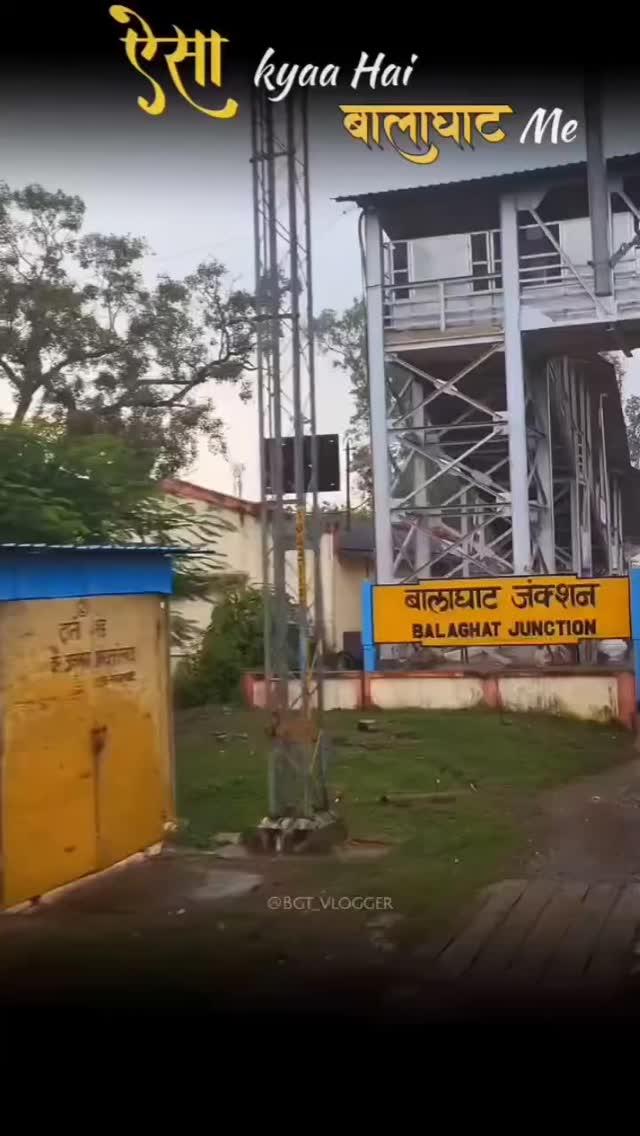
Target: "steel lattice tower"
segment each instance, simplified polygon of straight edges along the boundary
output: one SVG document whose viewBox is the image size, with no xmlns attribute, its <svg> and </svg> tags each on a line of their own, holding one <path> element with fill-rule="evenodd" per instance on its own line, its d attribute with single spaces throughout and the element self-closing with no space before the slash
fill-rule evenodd
<svg viewBox="0 0 640 1136">
<path fill-rule="evenodd" d="M 322 713 L 322 661 L 324 642 L 320 552 L 321 522 L 318 499 L 318 450 L 316 418 L 307 109 L 302 97 L 275 104 L 256 90 L 252 107 L 252 146 L 257 314 L 257 355 L 265 626 L 265 686 L 268 706 L 281 724 L 285 712 L 298 711 L 298 726 L 292 730 L 290 713 L 287 738 L 295 734 L 295 746 L 287 752 L 285 764 L 296 774 L 284 790 L 277 760 L 271 764 L 269 806 L 271 818 L 289 812 L 302 817 L 326 805 L 318 749 L 319 727 L 315 715 Z M 295 499 L 285 491 L 284 446 L 293 437 Z M 304 452 L 305 436 L 310 437 L 310 480 Z M 297 629 L 294 655 L 289 638 L 293 620 Z M 309 492 L 312 504 L 310 515 L 306 505 Z"/>
</svg>

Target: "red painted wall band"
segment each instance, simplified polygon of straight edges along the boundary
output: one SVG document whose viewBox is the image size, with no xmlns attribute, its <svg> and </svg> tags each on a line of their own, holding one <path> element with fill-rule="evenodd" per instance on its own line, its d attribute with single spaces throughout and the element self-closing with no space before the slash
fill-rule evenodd
<svg viewBox="0 0 640 1136">
<path fill-rule="evenodd" d="M 500 686 L 500 677 L 513 677 L 517 672 L 503 672 L 499 675 L 479 675 L 468 672 L 403 672 L 378 672 L 374 675 L 365 672 L 348 674 L 343 672 L 340 677 L 357 683 L 359 695 L 357 702 L 358 709 L 368 709 L 377 708 L 372 689 L 373 682 L 401 678 L 420 678 L 432 680 L 447 678 L 481 678 L 484 704 L 491 710 L 498 711 L 503 708 Z M 637 723 L 635 674 L 626 671 L 616 673 L 618 706 L 617 719 L 625 729 L 634 730 Z M 252 708 L 257 708 L 257 688 L 261 684 L 266 705 L 266 683 L 262 677 L 258 678 L 252 674 L 244 674 L 242 682 L 243 695 L 247 705 Z M 541 671 L 536 669 L 527 672 L 520 669 L 517 673 L 518 677 L 534 676 L 540 678 Z M 571 670 L 571 676 L 575 677 L 577 671 Z M 555 677 L 561 680 L 563 676 L 557 673 Z M 277 683 L 273 680 L 272 691 Z"/>
<path fill-rule="evenodd" d="M 636 684 L 635 675 L 628 672 L 620 672 L 617 676 L 618 710 L 618 720 L 626 729 L 634 730 L 636 725 Z"/>
<path fill-rule="evenodd" d="M 484 702 L 488 708 L 497 711 L 502 709 L 502 700 L 498 676 L 492 675 L 488 675 L 482 681 Z"/>
<path fill-rule="evenodd" d="M 255 708 L 255 689 L 256 681 L 254 675 L 249 673 L 245 673 L 242 678 L 242 691 L 245 702 L 249 708 Z"/>
</svg>

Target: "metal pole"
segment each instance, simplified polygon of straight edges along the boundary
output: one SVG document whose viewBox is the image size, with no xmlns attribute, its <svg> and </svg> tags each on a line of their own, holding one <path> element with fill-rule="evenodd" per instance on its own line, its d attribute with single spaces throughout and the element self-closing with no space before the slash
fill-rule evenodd
<svg viewBox="0 0 640 1136">
<path fill-rule="evenodd" d="M 351 527 L 351 472 L 350 449 L 350 445 L 347 440 L 346 447 L 346 526 L 347 531 L 350 531 Z"/>
<path fill-rule="evenodd" d="M 320 637 L 323 625 L 318 496 L 318 448 L 314 376 L 313 306 L 311 292 L 311 231 L 308 176 L 308 141 L 304 101 L 298 99 L 279 107 L 263 97 L 256 101 L 257 128 L 254 132 L 254 160 L 259 167 L 258 191 L 257 275 L 261 283 L 259 323 L 263 382 L 263 431 L 269 430 L 265 480 L 272 520 L 273 588 L 271 639 L 271 668 L 279 681 L 273 687 L 279 698 L 273 710 L 290 711 L 302 703 L 302 712 L 283 721 L 282 713 L 273 713 L 269 815 L 262 826 L 274 834 L 278 847 L 283 847 L 282 819 L 308 820 L 319 811 L 327 811 L 326 791 L 323 780 L 328 753 L 321 733 L 311 719 L 312 671 L 309 648 L 309 611 L 305 557 L 308 545 L 306 503 L 305 431 L 309 397 L 312 450 L 311 472 L 314 507 L 314 570 L 316 574 L 314 609 Z M 287 631 L 288 602 L 287 587 L 289 518 L 285 497 L 295 486 L 296 548 L 298 556 L 298 597 L 296 627 L 301 651 L 299 660 L 293 660 L 293 669 L 301 681 L 301 695 L 291 699 Z M 294 487 L 285 481 L 283 442 L 293 441 Z M 316 685 L 318 705 L 322 706 L 322 681 Z M 288 279 L 291 302 L 281 300 Z M 304 338 L 300 320 L 308 321 L 308 339 Z M 300 291 L 307 287 L 306 313 Z M 306 230 L 306 250 L 303 242 L 302 227 Z"/>
<path fill-rule="evenodd" d="M 538 550 L 546 572 L 552 574 L 556 572 L 555 559 L 555 538 L 553 496 L 553 457 L 551 441 L 551 409 L 548 371 L 545 366 L 529 376 L 530 386 L 536 417 L 537 435 L 535 439 L 535 452 L 533 458 L 533 463 L 545 500 L 544 508 L 538 509 L 536 518 Z"/>
<path fill-rule="evenodd" d="M 387 417 L 384 339 L 383 266 L 381 231 L 379 220 L 375 213 L 368 211 L 365 215 L 365 257 L 367 325 L 367 359 L 370 405 L 371 435 L 374 493 L 374 520 L 376 555 L 376 579 L 378 584 L 392 584 L 394 576 L 389 476 L 387 446 Z"/>
<path fill-rule="evenodd" d="M 594 291 L 596 296 L 612 296 L 613 287 L 609 234 L 610 218 L 607 170 L 603 144 L 601 84 L 597 76 L 591 75 L 585 81 L 585 115 L 588 191 L 594 277 Z"/>
<path fill-rule="evenodd" d="M 417 581 L 421 578 L 421 574 L 427 577 L 431 576 L 430 563 L 432 558 L 430 524 L 430 517 L 424 512 L 416 521 L 414 553 L 414 567 Z M 411 385 L 411 405 L 416 408 L 412 418 L 412 423 L 416 428 L 416 443 L 421 450 L 427 450 L 429 443 L 424 427 L 429 422 L 424 409 L 425 390 L 419 379 L 414 379 Z M 429 504 L 429 494 L 425 484 L 429 478 L 426 458 L 421 454 L 415 453 L 412 462 L 415 495 L 414 499 L 415 505 L 426 510 Z"/>
<path fill-rule="evenodd" d="M 287 131 L 288 171 L 289 244 L 290 250 L 289 267 L 289 280 L 291 307 L 292 378 L 294 414 L 294 482 L 296 498 L 297 521 L 296 528 L 301 541 L 298 547 L 298 606 L 299 666 L 303 711 L 308 714 L 308 629 L 305 532 L 306 510 L 306 494 L 304 456 L 304 420 L 302 408 L 300 367 L 301 359 L 299 292 L 297 207 L 296 196 L 296 171 L 294 159 L 296 145 L 294 116 L 296 99 L 290 99 L 286 108 Z"/>
<path fill-rule="evenodd" d="M 614 568 L 617 568 L 616 557 L 611 522 L 611 499 L 607 455 L 606 433 L 603 403 L 607 396 L 601 393 L 599 397 L 598 423 L 599 429 L 601 481 L 601 491 L 604 497 L 605 509 L 605 524 L 607 537 L 606 558 L 608 574 L 614 574 Z"/>
<path fill-rule="evenodd" d="M 282 419 L 280 353 L 280 281 L 278 268 L 277 219 L 277 202 L 275 172 L 275 147 L 272 104 L 265 99 L 266 151 L 268 163 L 267 187 L 268 209 L 267 223 L 268 229 L 269 274 L 269 293 L 272 381 L 273 427 L 272 469 L 273 511 L 272 516 L 273 534 L 274 628 L 273 642 L 275 667 L 278 680 L 278 704 L 283 709 L 288 708 L 288 608 L 286 596 L 284 530 Z"/>
<path fill-rule="evenodd" d="M 318 499 L 319 465 L 315 377 L 315 344 L 312 276 L 312 248 L 309 165 L 308 112 L 307 94 L 304 90 L 301 101 L 302 144 L 304 175 L 304 229 L 305 233 L 307 305 L 306 315 L 307 331 L 307 364 L 309 391 L 311 446 L 311 475 L 312 513 L 311 535 L 313 552 L 314 576 L 314 631 L 315 635 L 317 708 L 320 715 L 324 708 L 324 692 L 323 677 L 325 644 L 324 605 L 321 558 L 322 536 L 322 519 Z"/>
<path fill-rule="evenodd" d="M 269 561 L 269 513 L 267 498 L 265 451 L 264 362 L 263 346 L 264 324 L 259 317 L 263 314 L 261 291 L 265 283 L 261 279 L 260 234 L 260 197 L 261 193 L 260 164 L 257 155 L 263 150 L 264 140 L 258 137 L 258 119 L 256 103 L 257 94 L 251 102 L 253 197 L 255 254 L 255 278 L 258 303 L 256 330 L 258 433 L 259 461 L 261 496 L 261 552 L 262 574 L 264 664 L 265 704 L 267 709 L 271 709 L 272 695 L 271 623 L 272 618 Z"/>
<path fill-rule="evenodd" d="M 512 520 L 513 574 L 525 574 L 530 571 L 531 549 L 527 458 L 526 413 L 523 354 L 520 326 L 520 292 L 517 211 L 516 199 L 512 196 L 502 196 L 500 203 L 502 266 L 504 305 L 504 338 L 507 410 L 508 414 L 510 483 Z"/>
</svg>

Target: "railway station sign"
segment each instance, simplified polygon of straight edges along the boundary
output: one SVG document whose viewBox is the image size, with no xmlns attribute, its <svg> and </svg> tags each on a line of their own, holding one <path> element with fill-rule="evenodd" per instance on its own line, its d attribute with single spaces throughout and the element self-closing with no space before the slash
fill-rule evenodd
<svg viewBox="0 0 640 1136">
<path fill-rule="evenodd" d="M 631 639 L 630 586 L 628 577 L 603 577 L 588 579 L 571 576 L 530 577 L 499 577 L 490 579 L 436 580 L 414 585 L 378 585 L 373 588 L 373 637 L 376 644 L 418 644 L 431 647 L 565 645 L 574 645 L 583 640 Z"/>
</svg>

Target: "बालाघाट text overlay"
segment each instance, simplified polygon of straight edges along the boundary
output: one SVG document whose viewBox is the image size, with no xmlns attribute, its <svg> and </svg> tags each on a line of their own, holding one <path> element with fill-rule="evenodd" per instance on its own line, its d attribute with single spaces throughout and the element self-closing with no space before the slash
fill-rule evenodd
<svg viewBox="0 0 640 1136">
<path fill-rule="evenodd" d="M 340 105 L 345 131 L 356 141 L 383 149 L 385 141 L 403 158 L 417 165 L 429 165 L 439 159 L 442 139 L 473 151 L 478 141 L 493 144 L 507 140 L 507 119 L 516 113 L 512 105 L 495 103 L 438 103 L 426 104 L 385 102 L 379 105 L 358 102 Z M 238 99 L 227 97 L 217 106 L 206 105 L 192 91 L 222 92 L 223 84 L 223 53 L 229 45 L 229 39 L 212 30 L 207 33 L 197 30 L 189 34 L 173 24 L 172 35 L 157 34 L 145 18 L 125 5 L 115 4 L 109 10 L 112 18 L 127 29 L 122 39 L 127 61 L 150 86 L 149 94 L 137 97 L 138 108 L 154 118 L 168 112 L 167 96 L 159 71 L 150 72 L 151 64 L 163 64 L 176 92 L 196 111 L 216 120 L 234 120 L 241 109 Z M 407 90 L 415 75 L 420 56 L 410 51 L 404 61 L 390 60 L 385 52 L 362 51 L 349 69 L 333 62 L 290 62 L 278 59 L 275 48 L 267 48 L 254 71 L 253 85 L 275 104 L 289 98 L 296 89 L 335 89 L 349 87 L 352 91 L 397 92 Z M 571 143 L 576 140 L 578 120 L 567 116 L 562 108 L 536 108 L 519 136 L 520 143 Z"/>
</svg>

